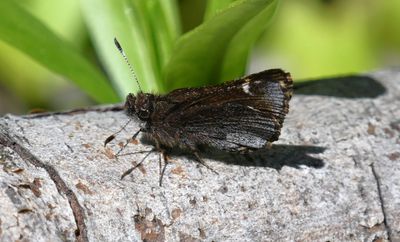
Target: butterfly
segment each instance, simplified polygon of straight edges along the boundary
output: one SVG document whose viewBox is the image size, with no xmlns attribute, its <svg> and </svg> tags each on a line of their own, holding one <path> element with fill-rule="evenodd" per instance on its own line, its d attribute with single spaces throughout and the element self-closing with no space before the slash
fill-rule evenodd
<svg viewBox="0 0 400 242">
<path fill-rule="evenodd" d="M 198 153 L 200 145 L 230 152 L 246 152 L 264 148 L 274 141 L 278 140 L 285 117 L 289 110 L 289 103 L 293 90 L 293 82 L 290 74 L 280 69 L 270 69 L 235 80 L 226 82 L 218 85 L 195 88 L 183 88 L 174 90 L 164 95 L 157 95 L 140 91 L 135 95 L 131 93 L 127 95 L 124 107 L 128 116 L 141 122 L 141 128 L 134 133 L 133 140 L 141 133 L 156 146 L 150 152 L 157 150 L 163 154 L 165 165 L 160 177 L 160 185 L 167 162 L 164 150 L 177 147 L 193 153 L 199 162 L 212 170 L 203 160 Z M 134 170 L 141 162 L 124 173 L 122 178 Z M 115 138 L 115 134 L 106 139 L 105 145 Z M 123 51 L 118 42 L 115 43 L 124 56 Z"/>
</svg>

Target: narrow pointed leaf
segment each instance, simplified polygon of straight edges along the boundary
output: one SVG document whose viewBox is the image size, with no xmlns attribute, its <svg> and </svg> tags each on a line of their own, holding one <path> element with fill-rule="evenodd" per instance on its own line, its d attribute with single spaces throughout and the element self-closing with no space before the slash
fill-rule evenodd
<svg viewBox="0 0 400 242">
<path fill-rule="evenodd" d="M 98 1 L 94 0 L 85 0 L 81 2 L 84 15 L 100 58 L 118 91 L 121 97 L 130 92 L 136 92 L 138 88 L 127 65 L 114 47 L 113 42 L 115 36 L 123 47 L 144 91 L 153 91 L 158 92 L 162 90 L 161 72 L 161 68 L 165 63 L 172 51 L 173 45 L 180 32 L 178 24 L 176 5 L 175 0 L 148 0 L 144 1 L 130 0 L 121 1 L 109 0 Z"/>
<path fill-rule="evenodd" d="M 216 14 L 197 28 L 181 37 L 176 44 L 174 53 L 167 65 L 164 72 L 166 83 L 166 87 L 170 90 L 180 87 L 189 86 L 200 86 L 219 82 L 222 77 L 231 76 L 243 71 L 247 61 L 228 60 L 227 57 L 243 58 L 247 60 L 248 49 L 261 32 L 258 30 L 253 33 L 251 30 L 256 28 L 255 24 L 267 25 L 274 11 L 277 0 L 243 0 L 234 2 L 225 9 L 217 12 Z M 232 70 L 229 64 L 225 66 L 224 62 L 233 61 L 241 65 Z M 246 47 L 240 47 L 241 40 Z M 236 46 L 240 49 L 235 53 Z M 262 21 L 257 18 L 263 16 Z M 222 72 L 227 70 L 227 74 Z"/>
<path fill-rule="evenodd" d="M 113 89 L 103 74 L 99 71 L 90 63 L 75 49 L 68 43 L 60 38 L 37 19 L 13 1 L 10 0 L 0 1 L 0 40 L 1 40 L 18 49 L 38 62 L 49 69 L 71 80 L 91 97 L 98 102 L 114 102 L 119 100 Z"/>
</svg>

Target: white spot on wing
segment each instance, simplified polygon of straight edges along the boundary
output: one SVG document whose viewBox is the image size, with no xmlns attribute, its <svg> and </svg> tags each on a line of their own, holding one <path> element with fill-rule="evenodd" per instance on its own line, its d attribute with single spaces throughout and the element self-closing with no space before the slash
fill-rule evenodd
<svg viewBox="0 0 400 242">
<path fill-rule="evenodd" d="M 249 106 L 246 107 L 254 111 L 259 111 L 257 112 L 261 111 L 253 107 Z"/>
<path fill-rule="evenodd" d="M 248 82 L 246 82 L 242 84 L 242 88 L 245 93 L 251 95 L 253 94 L 250 92 L 250 86 Z"/>
</svg>

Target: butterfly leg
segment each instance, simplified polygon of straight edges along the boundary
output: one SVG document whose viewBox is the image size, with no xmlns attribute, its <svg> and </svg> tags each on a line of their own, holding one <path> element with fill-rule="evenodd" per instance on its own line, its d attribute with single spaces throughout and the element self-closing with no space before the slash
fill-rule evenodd
<svg viewBox="0 0 400 242">
<path fill-rule="evenodd" d="M 131 140 L 135 140 L 139 133 L 143 131 L 140 128 L 132 137 L 127 140 L 123 147 L 120 148 L 118 152 L 117 152 L 115 156 L 118 157 L 120 154 L 126 147 L 130 142 Z"/>
<path fill-rule="evenodd" d="M 123 129 L 124 131 L 127 126 L 132 120 L 133 119 L 129 119 L 129 121 L 118 131 L 111 135 L 105 140 L 104 145 L 105 146 L 110 142 L 115 139 L 115 138 Z"/>
<path fill-rule="evenodd" d="M 119 153 L 118 157 L 131 155 L 136 154 L 140 154 L 150 152 L 154 152 L 158 150 L 155 149 L 149 149 L 151 150 L 147 150 L 139 151 L 126 153 L 120 154 Z"/>
<path fill-rule="evenodd" d="M 169 163 L 169 159 L 167 155 L 166 154 L 166 149 L 161 147 L 160 143 L 156 140 L 154 140 L 155 142 L 155 147 L 156 145 L 155 151 L 156 149 L 159 153 L 159 172 L 160 170 L 159 184 L 160 188 L 162 186 L 162 182 L 166 168 Z M 164 166 L 162 166 L 162 164 L 161 157 L 162 157 L 164 162 Z"/>
<path fill-rule="evenodd" d="M 162 186 L 162 182 L 163 178 L 166 168 L 169 163 L 168 158 L 164 150 L 161 150 L 160 152 L 162 156 L 164 161 L 164 165 L 162 169 L 163 170 L 160 170 L 159 186 L 161 187 Z M 160 165 L 160 169 L 161 167 L 161 155 L 160 157 L 160 161 L 159 159 Z"/>
<path fill-rule="evenodd" d="M 156 151 L 157 150 L 153 149 L 149 151 L 148 152 L 142 159 L 139 163 L 135 165 L 131 168 L 124 172 L 121 177 L 121 180 L 126 176 L 130 174 L 133 170 L 140 166 L 143 162 L 152 152 Z"/>
<path fill-rule="evenodd" d="M 205 163 L 205 162 L 199 155 L 196 151 L 193 151 L 193 153 L 197 159 L 198 162 L 213 172 L 218 175 L 220 174 L 217 172 Z"/>
</svg>

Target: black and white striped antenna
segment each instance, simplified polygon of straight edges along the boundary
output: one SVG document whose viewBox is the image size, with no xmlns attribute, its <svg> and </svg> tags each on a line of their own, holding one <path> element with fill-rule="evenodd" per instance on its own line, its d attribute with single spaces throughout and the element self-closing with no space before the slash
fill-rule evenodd
<svg viewBox="0 0 400 242">
<path fill-rule="evenodd" d="M 136 82 L 141 93 L 142 93 L 142 90 L 137 77 L 134 71 L 132 66 L 129 61 L 122 47 L 116 38 L 114 38 L 114 42 L 117 48 L 123 57 L 125 61 L 128 65 L 131 72 Z"/>
</svg>

